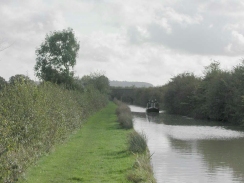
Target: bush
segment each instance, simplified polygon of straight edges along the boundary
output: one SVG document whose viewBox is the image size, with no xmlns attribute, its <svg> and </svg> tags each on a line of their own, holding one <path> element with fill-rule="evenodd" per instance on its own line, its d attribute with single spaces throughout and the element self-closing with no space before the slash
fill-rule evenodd
<svg viewBox="0 0 244 183">
<path fill-rule="evenodd" d="M 116 110 L 116 113 L 118 117 L 118 121 L 122 127 L 126 129 L 130 129 L 133 128 L 133 116 L 132 116 L 130 108 L 125 104 L 117 100 L 115 100 L 115 102 L 118 106 Z"/>
<path fill-rule="evenodd" d="M 119 104 L 118 108 L 116 110 L 116 114 L 119 115 L 123 113 L 131 113 L 131 110 L 130 109 L 126 104 L 122 103 L 120 104 Z"/>
<path fill-rule="evenodd" d="M 129 113 L 122 113 L 122 114 L 118 116 L 118 120 L 121 126 L 126 129 L 130 129 L 133 128 L 133 119 L 131 114 Z"/>
<path fill-rule="evenodd" d="M 134 153 L 142 153 L 146 151 L 147 149 L 147 140 L 145 134 L 140 134 L 134 131 L 135 132 L 130 133 L 128 140 L 129 148 L 128 146 L 129 151 L 133 152 Z"/>
</svg>

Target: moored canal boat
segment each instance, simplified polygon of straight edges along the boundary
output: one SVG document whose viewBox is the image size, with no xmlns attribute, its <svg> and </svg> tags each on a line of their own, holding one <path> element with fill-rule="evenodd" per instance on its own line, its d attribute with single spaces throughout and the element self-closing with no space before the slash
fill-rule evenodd
<svg viewBox="0 0 244 183">
<path fill-rule="evenodd" d="M 160 113 L 159 112 L 159 108 L 151 107 L 149 108 L 147 108 L 146 111 L 147 113 L 152 112 Z"/>
<path fill-rule="evenodd" d="M 159 105 L 156 99 L 154 100 L 149 101 L 151 100 L 149 100 L 147 104 L 146 112 L 149 113 L 153 112 L 158 113 L 159 113 Z"/>
</svg>

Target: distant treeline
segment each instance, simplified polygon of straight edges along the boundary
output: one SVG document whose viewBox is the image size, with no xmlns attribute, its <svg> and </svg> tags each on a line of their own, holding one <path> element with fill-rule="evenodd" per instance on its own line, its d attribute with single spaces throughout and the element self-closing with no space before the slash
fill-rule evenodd
<svg viewBox="0 0 244 183">
<path fill-rule="evenodd" d="M 141 106 L 145 108 L 148 101 L 149 100 L 155 100 L 155 99 L 160 103 L 161 109 L 163 105 L 162 103 L 164 97 L 165 89 L 164 87 L 150 87 L 146 88 L 144 87 L 140 88 L 134 87 L 111 87 L 111 94 L 112 98 L 115 98 L 122 101 L 123 102 Z M 128 92 L 123 92 L 123 90 L 125 90 Z"/>
<path fill-rule="evenodd" d="M 132 86 L 137 87 L 153 87 L 153 85 L 149 83 L 145 82 L 136 82 L 120 81 L 110 81 L 110 86 L 115 87 L 134 87 Z"/>
<path fill-rule="evenodd" d="M 203 77 L 196 76 L 192 73 L 183 73 L 174 77 L 165 85 L 161 87 L 141 88 L 135 88 L 132 90 L 133 102 L 135 105 L 145 106 L 148 99 L 156 99 L 161 103 L 160 107 L 168 112 L 168 113 L 193 117 L 195 118 L 221 121 L 223 122 L 244 125 L 244 60 L 242 63 L 232 68 L 232 70 L 221 70 L 219 62 L 214 62 L 205 68 Z M 124 97 L 123 100 L 131 101 L 129 97 Z"/>
</svg>

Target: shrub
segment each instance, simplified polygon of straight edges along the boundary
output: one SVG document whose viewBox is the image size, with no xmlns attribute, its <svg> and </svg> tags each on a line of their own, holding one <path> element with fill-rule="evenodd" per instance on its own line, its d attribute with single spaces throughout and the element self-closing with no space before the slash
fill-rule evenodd
<svg viewBox="0 0 244 183">
<path fill-rule="evenodd" d="M 150 161 L 151 156 L 148 152 L 144 154 L 139 156 L 137 155 L 136 161 L 133 166 L 133 170 L 130 171 L 127 176 L 127 179 L 132 182 L 136 183 L 145 182 L 152 183 L 156 183 L 156 181 L 153 175 L 153 170 Z"/>
<path fill-rule="evenodd" d="M 129 148 L 128 146 L 129 151 L 133 152 L 134 153 L 142 153 L 146 151 L 147 149 L 147 140 L 145 134 L 142 133 L 140 134 L 134 131 L 135 132 L 130 133 L 129 136 L 128 140 Z"/>
<path fill-rule="evenodd" d="M 125 104 L 119 101 L 115 100 L 115 102 L 118 106 L 116 110 L 116 113 L 118 117 L 118 121 L 122 127 L 126 129 L 130 129 L 133 128 L 133 116 L 132 116 L 130 108 Z"/>
<path fill-rule="evenodd" d="M 123 113 L 118 116 L 118 120 L 121 126 L 126 129 L 130 129 L 133 128 L 133 119 L 131 114 L 129 113 Z"/>
<path fill-rule="evenodd" d="M 129 107 L 125 104 L 121 103 L 116 110 L 116 114 L 119 115 L 123 113 L 131 113 L 131 111 Z"/>
</svg>

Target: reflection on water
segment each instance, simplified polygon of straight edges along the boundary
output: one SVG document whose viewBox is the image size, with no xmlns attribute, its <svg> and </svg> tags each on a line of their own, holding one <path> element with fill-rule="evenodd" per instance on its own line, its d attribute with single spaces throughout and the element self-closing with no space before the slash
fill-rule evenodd
<svg viewBox="0 0 244 183">
<path fill-rule="evenodd" d="M 215 183 L 244 182 L 244 135 L 243 131 L 234 130 L 230 127 L 221 126 L 217 123 L 211 123 L 207 121 L 203 121 L 195 120 L 190 118 L 170 115 L 163 113 L 151 115 L 145 113 L 145 109 L 141 108 L 136 108 L 134 111 L 134 106 L 130 106 L 134 116 L 134 129 L 140 132 L 143 131 L 146 135 L 148 139 L 148 147 L 152 155 L 152 161 L 155 177 L 158 183 L 162 182 L 171 183 L 204 183 L 209 182 Z"/>
</svg>

